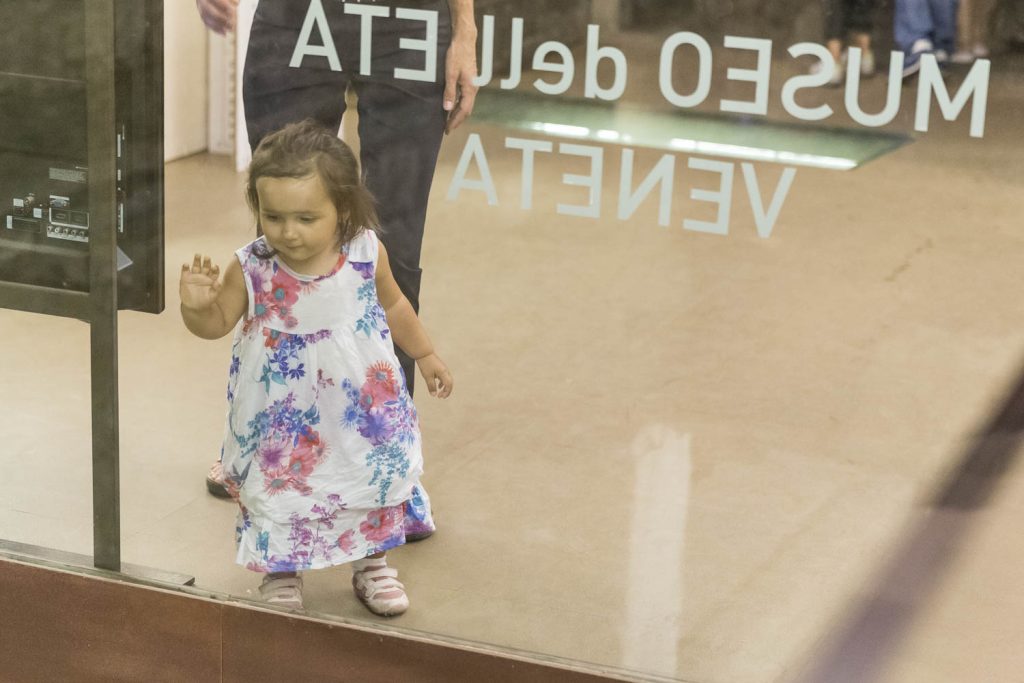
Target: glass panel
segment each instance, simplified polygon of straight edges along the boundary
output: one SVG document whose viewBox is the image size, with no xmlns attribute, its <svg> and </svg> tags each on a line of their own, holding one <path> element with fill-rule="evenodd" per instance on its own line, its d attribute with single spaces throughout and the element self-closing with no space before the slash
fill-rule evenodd
<svg viewBox="0 0 1024 683">
<path fill-rule="evenodd" d="M 445 1 L 423 0 L 400 20 L 395 6 L 361 3 L 241 3 L 239 24 L 250 70 L 239 116 L 256 139 L 288 121 L 323 114 L 361 156 L 383 217 L 426 202 L 420 319 L 455 379 L 452 398 L 436 401 L 415 378 L 424 475 L 438 531 L 387 552 L 412 601 L 408 613 L 388 621 L 370 614 L 351 591 L 349 560 L 398 539 L 397 518 L 369 506 L 326 498 L 336 482 L 316 468 L 344 454 L 368 482 L 401 397 L 396 358 L 379 376 L 318 361 L 316 331 L 261 330 L 257 302 L 286 322 L 300 298 L 329 285 L 266 286 L 252 272 L 244 296 L 250 327 L 202 344 L 183 326 L 175 297 L 163 316 L 121 316 L 123 552 L 126 562 L 191 574 L 201 589 L 259 601 L 260 569 L 303 570 L 305 608 L 311 615 L 579 663 L 641 680 L 835 681 L 852 661 L 880 680 L 972 681 L 983 659 L 986 679 L 1010 679 L 1020 668 L 1003 635 L 1022 607 L 1013 575 L 1002 570 L 1020 554 L 1010 531 L 1021 488 L 1016 441 L 1021 336 L 1015 284 L 1023 244 L 1017 235 L 1021 45 L 1014 2 L 963 3 L 958 43 L 939 24 L 913 35 L 914 3 L 852 3 L 832 69 L 829 3 L 477 1 L 479 63 L 490 71 L 470 119 L 441 141 L 440 85 L 393 75 L 391 45 L 414 72 L 447 46 Z M 73 321 L 0 311 L 7 357 L 3 414 L 15 487 L 0 510 L 0 537 L 87 552 L 88 529 L 80 491 L 88 475 L 84 393 L 53 387 L 86 385 L 83 328 Z M 226 271 L 257 232 L 245 200 L 246 178 L 230 157 L 205 153 L 173 161 L 166 168 L 169 287 L 199 251 Z M 225 443 L 225 383 L 237 416 L 240 397 L 253 403 L 226 440 L 251 449 L 226 458 L 231 487 L 252 512 L 207 494 L 203 478 Z M 338 329 L 348 344 L 381 332 L 368 288 L 348 291 L 370 314 Z M 274 403 L 290 383 L 340 397 L 333 403 Z M 346 252 L 347 275 L 361 288 L 373 259 Z M 274 273 L 303 270 L 305 261 L 283 241 Z M 400 217 L 386 219 L 381 235 L 396 271 L 406 255 L 391 245 Z M 232 544 L 235 526 L 255 540 L 245 553 Z M 966 642 L 985 657 L 963 658 L 948 642 Z M 863 30 L 870 34 L 875 73 L 867 68 Z M 390 337 L 410 338 L 389 312 Z M 278 406 L 274 430 L 256 414 Z M 351 38 L 373 28 L 373 50 Z M 354 457 L 342 435 L 365 440 Z M 436 143 L 417 137 L 431 120 Z"/>
</svg>

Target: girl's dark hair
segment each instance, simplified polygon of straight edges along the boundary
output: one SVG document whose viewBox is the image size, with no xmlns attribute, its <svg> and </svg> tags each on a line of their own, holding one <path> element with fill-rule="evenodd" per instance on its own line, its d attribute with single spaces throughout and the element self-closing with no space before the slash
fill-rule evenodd
<svg viewBox="0 0 1024 683">
<path fill-rule="evenodd" d="M 379 230 L 379 220 L 373 197 L 362 182 L 358 162 L 350 147 L 334 133 L 313 120 L 308 119 L 299 123 L 293 123 L 263 138 L 254 153 L 249 167 L 245 198 L 259 225 L 260 208 L 256 185 L 259 178 L 305 178 L 315 173 L 320 179 L 338 214 L 338 242 L 339 248 L 360 234 L 363 229 Z"/>
</svg>

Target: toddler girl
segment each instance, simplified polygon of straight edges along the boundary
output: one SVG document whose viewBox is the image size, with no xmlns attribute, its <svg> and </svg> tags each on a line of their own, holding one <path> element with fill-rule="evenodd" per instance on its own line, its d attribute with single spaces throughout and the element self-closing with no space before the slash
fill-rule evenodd
<svg viewBox="0 0 1024 683">
<path fill-rule="evenodd" d="M 229 408 L 222 454 L 227 489 L 241 506 L 237 525 L 238 563 L 265 575 L 259 590 L 268 602 L 294 608 L 302 608 L 300 571 L 352 562 L 355 595 L 376 615 L 398 615 L 408 608 L 408 599 L 394 569 L 387 566 L 384 552 L 405 542 L 404 516 L 416 513 L 422 458 L 417 418 L 391 340 L 416 360 L 431 395 L 446 399 L 452 389 L 452 377 L 390 273 L 387 254 L 376 235 L 377 221 L 372 198 L 361 182 L 355 155 L 335 134 L 310 121 L 289 126 L 265 138 L 254 153 L 248 176 L 247 197 L 263 236 L 238 250 L 220 281 L 220 268 L 199 254 L 181 269 L 181 314 L 188 329 L 201 338 L 216 339 L 235 329 L 228 389 Z"/>
</svg>

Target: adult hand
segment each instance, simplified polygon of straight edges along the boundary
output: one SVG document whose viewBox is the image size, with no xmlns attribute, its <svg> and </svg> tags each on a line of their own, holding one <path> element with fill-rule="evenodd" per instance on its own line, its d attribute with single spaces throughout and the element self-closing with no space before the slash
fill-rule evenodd
<svg viewBox="0 0 1024 683">
<path fill-rule="evenodd" d="M 448 114 L 445 130 L 446 134 L 457 128 L 472 112 L 478 87 L 472 83 L 477 75 L 475 36 L 471 38 L 462 38 L 456 35 L 448 48 L 445 62 L 446 78 L 443 105 Z"/>
<path fill-rule="evenodd" d="M 208 28 L 216 33 L 223 35 L 234 28 L 237 11 L 238 0 L 195 0 L 201 19 Z"/>
</svg>

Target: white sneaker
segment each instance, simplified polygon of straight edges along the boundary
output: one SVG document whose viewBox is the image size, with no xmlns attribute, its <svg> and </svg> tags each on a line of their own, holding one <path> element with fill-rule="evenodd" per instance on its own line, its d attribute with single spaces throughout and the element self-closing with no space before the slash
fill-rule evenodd
<svg viewBox="0 0 1024 683">
<path fill-rule="evenodd" d="M 829 79 L 828 84 L 833 86 L 837 86 L 842 84 L 844 80 L 845 70 L 845 66 L 843 61 L 842 61 L 835 64 L 835 68 L 832 77 Z M 820 60 L 810 66 L 809 73 L 816 75 L 824 71 L 824 62 Z"/>
<path fill-rule="evenodd" d="M 969 64 L 975 61 L 976 57 L 972 51 L 961 49 L 956 52 L 950 57 L 950 61 L 954 64 L 964 65 Z"/>
<path fill-rule="evenodd" d="M 866 49 L 861 51 L 861 57 L 860 72 L 862 76 L 869 77 L 874 75 L 876 69 L 874 53 L 871 49 Z"/>
<path fill-rule="evenodd" d="M 828 80 L 828 85 L 833 86 L 840 86 L 844 83 L 845 79 L 846 66 L 844 61 L 836 64 L 832 77 Z"/>
<path fill-rule="evenodd" d="M 932 43 L 929 39 L 923 38 L 915 41 L 911 49 L 911 54 L 918 54 L 927 52 L 931 52 L 935 49 Z"/>
<path fill-rule="evenodd" d="M 922 54 L 933 53 L 933 45 L 929 39 L 918 39 L 912 46 L 910 55 L 904 55 L 904 66 L 901 77 L 906 78 L 916 73 L 920 70 L 920 61 Z"/>
</svg>

